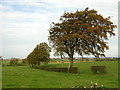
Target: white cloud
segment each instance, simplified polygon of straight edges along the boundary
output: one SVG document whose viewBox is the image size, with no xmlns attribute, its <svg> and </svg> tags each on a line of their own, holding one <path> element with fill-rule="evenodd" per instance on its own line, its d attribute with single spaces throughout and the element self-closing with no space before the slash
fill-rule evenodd
<svg viewBox="0 0 120 90">
<path fill-rule="evenodd" d="M 34 20 L 37 21 L 35 20 L 39 21 L 43 21 L 47 18 L 44 18 L 47 16 L 45 14 L 33 13 L 27 13 L 17 12 L 11 13 L 13 12 L 4 12 L 6 13 L 1 13 L 2 17 L 3 20 L 11 22 L 13 21 L 17 22 L 21 21 L 25 22 L 23 21 L 27 19 L 30 20 Z M 43 19 L 44 19 L 44 20 L 43 20 Z"/>
</svg>

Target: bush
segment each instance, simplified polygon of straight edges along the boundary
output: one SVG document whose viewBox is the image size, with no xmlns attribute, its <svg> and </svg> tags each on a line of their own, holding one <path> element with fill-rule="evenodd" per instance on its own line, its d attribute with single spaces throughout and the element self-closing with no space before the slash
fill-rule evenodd
<svg viewBox="0 0 120 90">
<path fill-rule="evenodd" d="M 6 66 L 23 66 L 27 64 L 26 62 L 22 60 L 23 61 L 19 61 L 18 59 L 12 59 L 11 61 L 10 59 L 9 65 Z"/>
<path fill-rule="evenodd" d="M 78 68 L 76 67 L 71 67 L 73 68 L 69 68 L 69 73 L 78 73 Z"/>
<path fill-rule="evenodd" d="M 61 68 L 53 68 L 41 67 L 34 65 L 32 66 L 35 68 L 44 70 L 49 71 L 62 72 L 68 72 L 68 68 L 63 68 L 65 67 Z M 70 68 L 69 74 L 70 73 L 78 73 L 78 68 L 77 67 L 74 67 Z"/>
<path fill-rule="evenodd" d="M 27 59 L 22 59 L 22 63 L 25 64 L 27 63 Z"/>
<path fill-rule="evenodd" d="M 25 66 L 27 64 L 23 63 L 18 63 L 17 66 Z"/>
<path fill-rule="evenodd" d="M 104 66 L 91 66 L 91 68 L 92 72 L 98 74 L 105 73 L 106 72 L 105 68 L 107 67 Z"/>
<path fill-rule="evenodd" d="M 62 72 L 68 72 L 68 69 L 66 68 L 45 68 L 45 70 L 49 71 Z"/>
<path fill-rule="evenodd" d="M 18 64 L 18 59 L 14 59 L 10 60 L 10 64 L 9 62 L 10 66 L 17 66 Z"/>
</svg>

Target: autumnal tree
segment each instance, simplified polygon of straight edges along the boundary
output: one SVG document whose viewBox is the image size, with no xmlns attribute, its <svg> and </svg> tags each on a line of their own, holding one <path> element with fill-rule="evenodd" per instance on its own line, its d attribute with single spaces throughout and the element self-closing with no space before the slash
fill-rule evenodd
<svg viewBox="0 0 120 90">
<path fill-rule="evenodd" d="M 41 43 L 35 47 L 35 49 L 27 56 L 27 60 L 28 62 L 31 66 L 35 65 L 39 65 L 41 61 L 42 62 L 48 62 L 50 59 L 50 54 L 51 48 L 46 44 L 48 43 L 43 42 L 45 43 Z"/>
<path fill-rule="evenodd" d="M 54 56 L 60 56 L 60 57 L 62 60 L 65 56 L 65 54 L 62 50 L 61 52 L 61 48 L 57 48 L 55 49 L 54 50 Z"/>
<path fill-rule="evenodd" d="M 106 18 L 105 18 L 100 14 L 98 14 L 96 10 L 92 9 L 93 10 L 89 10 L 89 8 L 84 9 L 86 10 L 80 11 L 77 10 L 77 11 L 73 13 L 74 12 L 65 12 L 60 18 L 60 22 L 56 23 L 53 22 L 49 30 L 49 40 L 53 48 L 54 48 L 60 51 L 64 52 L 69 56 L 70 60 L 69 68 L 71 68 L 73 65 L 73 56 L 76 52 L 77 53 L 82 56 L 85 55 L 94 55 L 95 57 L 104 56 L 105 56 L 104 52 L 109 49 L 108 44 L 107 46 L 107 41 L 109 36 L 113 36 L 115 35 L 114 30 L 117 26 L 113 24 L 114 23 L 110 21 L 110 17 Z"/>
<path fill-rule="evenodd" d="M 54 56 L 60 56 L 62 63 L 64 63 L 64 59 L 62 58 L 65 58 L 65 52 L 61 51 L 61 48 L 58 48 L 54 49 Z"/>
</svg>

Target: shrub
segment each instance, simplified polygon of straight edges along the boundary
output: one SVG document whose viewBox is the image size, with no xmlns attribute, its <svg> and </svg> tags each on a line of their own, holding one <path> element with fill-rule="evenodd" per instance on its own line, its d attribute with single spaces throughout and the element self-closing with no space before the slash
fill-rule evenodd
<svg viewBox="0 0 120 90">
<path fill-rule="evenodd" d="M 68 72 L 68 68 L 53 68 L 41 67 L 36 67 L 35 65 L 36 68 L 41 69 L 48 71 L 52 71 L 59 72 Z"/>
<path fill-rule="evenodd" d="M 2 64 L 2 66 L 5 66 L 5 64 Z"/>
<path fill-rule="evenodd" d="M 63 68 L 65 67 L 61 68 L 52 68 L 44 67 L 40 67 L 36 65 L 33 65 L 34 68 L 40 69 L 44 70 L 49 71 L 62 72 L 68 72 L 68 68 Z M 78 73 L 78 68 L 76 67 L 72 67 L 71 69 L 70 67 L 70 72 L 68 73 Z"/>
<path fill-rule="evenodd" d="M 28 64 L 27 59 L 22 59 L 21 64 L 20 62 L 18 66 L 24 66 Z"/>
<path fill-rule="evenodd" d="M 52 71 L 59 72 L 68 72 L 68 69 L 66 68 L 44 68 L 48 71 Z"/>
<path fill-rule="evenodd" d="M 107 67 L 104 66 L 91 66 L 91 68 L 92 72 L 98 74 L 105 73 L 106 72 L 105 68 Z"/>
<path fill-rule="evenodd" d="M 18 64 L 18 59 L 14 59 L 10 60 L 10 64 L 9 62 L 10 66 L 17 66 Z"/>
<path fill-rule="evenodd" d="M 27 63 L 27 59 L 22 59 L 22 63 L 25 64 Z"/>
<path fill-rule="evenodd" d="M 26 64 L 27 63 L 23 63 L 21 62 L 20 64 L 20 62 L 16 65 L 19 66 L 25 66 Z"/>
<path fill-rule="evenodd" d="M 78 73 L 78 68 L 76 67 L 71 67 L 73 68 L 69 68 L 69 73 Z"/>
</svg>

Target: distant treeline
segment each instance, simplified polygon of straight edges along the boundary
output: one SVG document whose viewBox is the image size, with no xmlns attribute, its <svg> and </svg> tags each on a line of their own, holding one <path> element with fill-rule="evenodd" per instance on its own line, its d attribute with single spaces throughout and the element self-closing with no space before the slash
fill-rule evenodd
<svg viewBox="0 0 120 90">
<path fill-rule="evenodd" d="M 120 58 L 74 58 L 74 61 L 116 61 L 120 60 Z M 52 57 L 51 62 L 62 62 L 60 61 L 64 62 L 68 62 L 69 60 L 69 58 L 62 58 L 64 59 L 57 58 L 53 58 Z"/>
<path fill-rule="evenodd" d="M 74 58 L 74 61 L 116 61 L 120 60 L 120 58 L 115 57 L 111 58 L 112 57 L 100 58 L 86 58 L 82 57 L 84 58 Z M 50 62 L 56 62 L 67 61 L 65 62 L 69 61 L 69 58 L 62 58 L 64 59 L 58 58 L 51 58 Z M 13 58 L 9 59 L 1 59 L 7 61 L 13 60 L 17 59 L 15 60 L 24 60 L 22 59 L 16 58 Z"/>
</svg>

